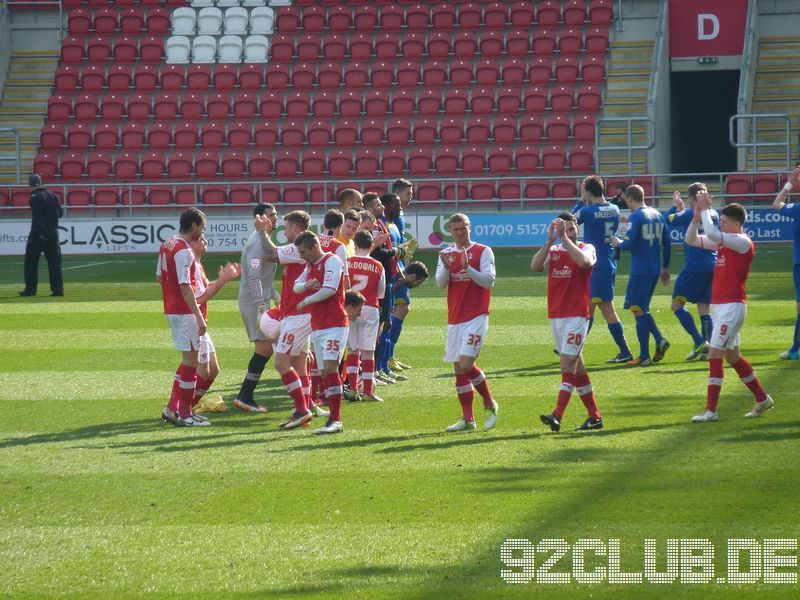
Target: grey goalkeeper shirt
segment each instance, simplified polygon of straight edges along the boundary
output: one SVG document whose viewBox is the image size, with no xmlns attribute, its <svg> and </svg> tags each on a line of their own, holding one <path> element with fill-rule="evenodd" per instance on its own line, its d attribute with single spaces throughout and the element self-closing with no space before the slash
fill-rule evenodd
<svg viewBox="0 0 800 600">
<path fill-rule="evenodd" d="M 257 306 L 263 304 L 268 306 L 271 298 L 279 301 L 280 297 L 274 289 L 274 281 L 278 263 L 266 260 L 260 238 L 260 233 L 256 231 L 249 236 L 241 256 L 241 264 L 242 270 L 238 300 L 239 304 L 245 306 Z"/>
</svg>

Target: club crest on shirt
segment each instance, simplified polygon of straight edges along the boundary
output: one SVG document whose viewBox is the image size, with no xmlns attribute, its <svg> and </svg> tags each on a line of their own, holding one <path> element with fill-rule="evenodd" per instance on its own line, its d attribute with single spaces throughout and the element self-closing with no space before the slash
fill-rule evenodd
<svg viewBox="0 0 800 600">
<path fill-rule="evenodd" d="M 727 258 L 725 254 L 718 254 L 716 263 L 716 267 L 721 268 L 725 267 L 727 260 Z"/>
</svg>

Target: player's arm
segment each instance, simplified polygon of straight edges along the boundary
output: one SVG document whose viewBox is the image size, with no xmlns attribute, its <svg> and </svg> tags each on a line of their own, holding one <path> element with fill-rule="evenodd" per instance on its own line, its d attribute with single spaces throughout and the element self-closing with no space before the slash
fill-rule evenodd
<svg viewBox="0 0 800 600">
<path fill-rule="evenodd" d="M 443 261 L 440 254 L 438 259 L 435 277 L 436 284 L 439 289 L 444 289 L 448 286 L 449 282 L 450 273 Z"/>
<path fill-rule="evenodd" d="M 378 280 L 378 284 L 376 294 L 377 299 L 383 299 L 386 294 L 386 282 L 385 271 L 381 265 L 381 272 L 380 276 Z"/>
<path fill-rule="evenodd" d="M 313 294 L 302 300 L 298 305 L 298 310 L 301 310 L 310 304 L 321 302 L 331 297 L 336 293 L 343 276 L 343 268 L 340 262 L 336 260 L 327 260 L 325 263 L 325 270 L 323 278 L 324 284 Z M 316 283 L 316 281 L 307 282 L 304 286 L 308 290 L 308 283 Z M 294 289 L 297 293 L 298 286 L 296 282 Z"/>
<path fill-rule="evenodd" d="M 611 237 L 611 244 L 623 250 L 629 250 L 637 240 L 640 232 L 640 228 L 639 219 L 635 218 L 635 213 L 629 217 L 627 229 L 624 238 L 620 239 L 617 235 Z"/>
<path fill-rule="evenodd" d="M 339 258 L 342 263 L 342 272 L 344 279 L 345 285 L 345 289 L 350 289 L 351 285 L 349 275 L 348 260 L 346 247 L 342 244 L 343 245 L 338 246 L 336 250 L 335 255 Z"/>
<path fill-rule="evenodd" d="M 481 287 L 488 289 L 492 288 L 496 279 L 496 271 L 494 253 L 487 245 L 484 250 L 481 256 L 480 268 L 476 269 L 465 262 L 465 270 L 472 281 Z"/>
<path fill-rule="evenodd" d="M 206 330 L 206 324 L 199 307 L 191 283 L 191 270 L 193 266 L 194 258 L 190 249 L 184 249 L 177 252 L 174 257 L 180 292 L 187 306 L 195 317 L 198 325 L 198 332 L 201 336 L 205 334 Z"/>
<path fill-rule="evenodd" d="M 255 229 L 259 232 L 259 238 L 264 258 L 267 262 L 278 262 L 277 252 L 277 248 L 271 239 L 271 233 L 273 226 L 272 221 L 267 217 L 263 215 L 255 215 Z"/>
<path fill-rule="evenodd" d="M 207 302 L 213 298 L 227 283 L 241 274 L 241 266 L 237 263 L 232 263 L 228 262 L 224 266 L 220 266 L 217 280 L 210 282 L 204 293 L 196 299 L 199 305 Z"/>
<path fill-rule="evenodd" d="M 160 253 L 159 254 L 156 272 L 156 281 L 160 284 L 161 284 L 162 276 L 161 278 L 162 269 L 161 265 L 162 257 Z"/>
<path fill-rule="evenodd" d="M 531 263 L 531 270 L 534 272 L 542 272 L 545 270 L 549 256 L 549 251 L 556 239 L 557 235 L 557 222 L 560 219 L 554 219 L 551 223 L 548 229 L 548 236 L 546 242 L 533 257 Z"/>
<path fill-rule="evenodd" d="M 712 220 L 709 210 L 704 210 L 701 214 L 702 224 L 707 237 L 712 241 L 716 242 L 720 245 L 733 250 L 741 254 L 747 253 L 750 248 L 750 241 L 749 237 L 743 234 L 727 234 L 722 232 L 717 229 Z"/>
<path fill-rule="evenodd" d="M 800 166 L 798 166 L 790 173 L 787 182 L 777 195 L 773 202 L 773 208 L 777 211 L 781 211 L 784 207 L 786 203 L 786 200 L 791 190 L 800 183 Z"/>
<path fill-rule="evenodd" d="M 671 260 L 671 242 L 668 228 L 665 220 L 660 216 L 663 226 L 661 239 L 662 247 L 662 275 L 664 269 L 668 272 Z"/>
<path fill-rule="evenodd" d="M 582 248 L 576 245 L 568 236 L 564 235 L 562 239 L 563 246 L 569 255 L 581 269 L 588 269 L 594 266 L 596 262 L 596 253 L 593 245 L 587 244 Z"/>
</svg>

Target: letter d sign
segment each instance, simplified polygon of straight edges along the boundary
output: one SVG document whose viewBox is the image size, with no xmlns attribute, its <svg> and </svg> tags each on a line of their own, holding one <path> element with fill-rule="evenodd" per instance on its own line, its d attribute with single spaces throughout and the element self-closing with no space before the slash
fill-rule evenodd
<svg viewBox="0 0 800 600">
<path fill-rule="evenodd" d="M 711 14 L 697 14 L 697 22 L 698 40 L 706 41 L 707 40 L 712 40 L 718 37 L 720 30 L 719 18 L 715 15 Z M 711 26 L 711 32 L 706 34 L 706 22 L 710 22 Z"/>
</svg>

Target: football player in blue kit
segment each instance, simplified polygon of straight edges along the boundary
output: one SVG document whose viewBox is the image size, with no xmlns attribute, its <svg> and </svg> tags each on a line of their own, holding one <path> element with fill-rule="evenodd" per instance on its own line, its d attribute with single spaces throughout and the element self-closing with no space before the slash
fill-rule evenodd
<svg viewBox="0 0 800 600">
<path fill-rule="evenodd" d="M 796 297 L 796 305 L 797 313 L 792 344 L 790 348 L 780 354 L 780 358 L 786 360 L 800 360 L 800 204 L 792 202 L 786 202 L 789 192 L 795 188 L 800 188 L 800 165 L 789 174 L 788 181 L 775 198 L 773 206 L 778 213 L 793 219 L 793 274 Z"/>
<path fill-rule="evenodd" d="M 620 220 L 620 211 L 617 206 L 608 202 L 604 196 L 605 188 L 603 179 L 597 175 L 590 175 L 583 180 L 581 187 L 581 200 L 572 211 L 577 213 L 577 223 L 583 225 L 583 241 L 592 244 L 596 250 L 597 260 L 592 272 L 590 285 L 591 303 L 589 326 L 590 331 L 593 324 L 595 309 L 599 307 L 619 351 L 607 363 L 623 363 L 633 358 L 624 334 L 624 329 L 613 304 L 617 264 L 615 248 L 611 245 L 611 239 L 618 229 Z"/>
<path fill-rule="evenodd" d="M 614 236 L 611 241 L 613 245 L 631 252 L 631 266 L 624 307 L 631 310 L 636 318 L 636 329 L 640 347 L 640 356 L 626 362 L 630 366 L 648 366 L 661 360 L 670 344 L 661 334 L 649 309 L 652 296 L 659 279 L 665 287 L 670 281 L 669 265 L 671 254 L 671 248 L 666 223 L 663 216 L 656 209 L 646 206 L 643 188 L 637 185 L 630 185 L 625 192 L 625 198 L 631 214 L 628 220 L 628 227 L 624 239 Z M 652 334 L 656 343 L 656 349 L 651 359 L 649 348 L 649 338 Z"/>
<path fill-rule="evenodd" d="M 685 330 L 693 339 L 693 348 L 686 357 L 686 360 L 707 359 L 712 328 L 712 319 L 710 310 L 712 283 L 717 254 L 716 249 L 704 249 L 684 243 L 684 264 L 675 282 L 672 299 L 672 310 Z M 685 229 L 692 221 L 699 191 L 707 192 L 707 186 L 699 181 L 688 186 L 689 209 L 686 207 L 678 191 L 673 193 L 673 205 L 664 215 L 670 228 Z M 685 306 L 688 301 L 696 305 L 701 325 L 699 332 L 691 314 Z M 712 221 L 718 224 L 719 220 L 716 210 L 710 209 Z M 704 234 L 701 227 L 700 235 Z"/>
</svg>

